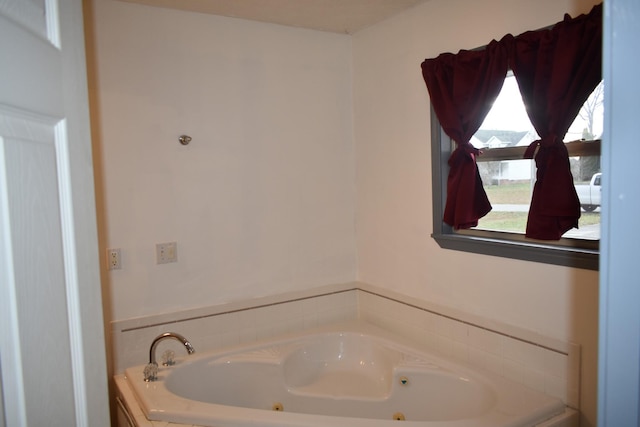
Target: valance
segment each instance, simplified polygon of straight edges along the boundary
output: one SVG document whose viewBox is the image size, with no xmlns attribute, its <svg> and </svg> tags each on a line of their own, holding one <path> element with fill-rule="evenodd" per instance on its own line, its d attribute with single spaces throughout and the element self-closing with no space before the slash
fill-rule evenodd
<svg viewBox="0 0 640 427">
<path fill-rule="evenodd" d="M 474 133 L 478 130 L 498 95 L 509 69 L 513 70 L 530 119 L 541 139 L 531 144 L 524 157 L 532 158 L 535 151 L 537 172 L 526 232 L 527 237 L 548 240 L 557 240 L 568 230 L 578 225 L 580 206 L 570 170 L 568 154 L 562 139 L 585 101 L 601 80 L 602 30 L 602 4 L 594 7 L 589 14 L 572 18 L 566 15 L 563 21 L 546 30 L 530 31 L 517 36 L 507 35 L 498 41 L 493 40 L 483 50 L 462 50 L 456 54 L 446 53 L 422 62 L 422 72 L 434 110 L 445 132 L 457 145 L 449 160 L 450 169 L 447 184 L 447 197 L 443 221 L 458 230 L 476 226 L 479 219 L 492 209 L 482 185 L 475 158 L 479 153 L 469 142 Z"/>
</svg>

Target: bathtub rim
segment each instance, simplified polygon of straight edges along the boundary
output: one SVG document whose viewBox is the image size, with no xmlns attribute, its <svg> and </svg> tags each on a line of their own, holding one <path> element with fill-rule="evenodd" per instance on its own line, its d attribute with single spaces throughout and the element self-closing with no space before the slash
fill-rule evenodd
<svg viewBox="0 0 640 427">
<path fill-rule="evenodd" d="M 118 374 L 114 376 L 116 405 L 118 409 L 123 411 L 124 420 L 127 424 L 124 427 L 201 427 L 192 423 L 187 424 L 175 423 L 168 423 L 165 421 L 157 421 L 149 420 L 144 414 L 130 386 L 130 382 L 126 379 L 124 374 Z M 539 424 L 535 427 L 579 427 L 579 412 L 571 407 L 566 406 L 563 413 Z M 118 427 L 124 426 L 120 425 Z"/>
</svg>

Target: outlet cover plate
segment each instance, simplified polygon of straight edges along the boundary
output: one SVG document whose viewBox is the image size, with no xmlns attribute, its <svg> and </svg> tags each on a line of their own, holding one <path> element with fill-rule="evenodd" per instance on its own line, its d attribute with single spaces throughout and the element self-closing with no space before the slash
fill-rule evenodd
<svg viewBox="0 0 640 427">
<path fill-rule="evenodd" d="M 161 264 L 177 262 L 177 242 L 168 242 L 166 243 L 162 243 L 156 244 L 156 263 Z"/>
<path fill-rule="evenodd" d="M 117 270 L 121 269 L 121 250 L 118 248 L 108 248 L 107 251 L 107 260 L 108 270 Z"/>
</svg>

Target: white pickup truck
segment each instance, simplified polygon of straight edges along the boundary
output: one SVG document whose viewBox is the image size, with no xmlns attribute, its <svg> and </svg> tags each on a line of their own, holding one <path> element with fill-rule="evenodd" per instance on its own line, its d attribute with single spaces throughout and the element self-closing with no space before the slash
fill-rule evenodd
<svg viewBox="0 0 640 427">
<path fill-rule="evenodd" d="M 587 212 L 591 212 L 601 205 L 601 173 L 595 173 L 588 184 L 580 184 L 575 186 L 581 207 Z"/>
</svg>

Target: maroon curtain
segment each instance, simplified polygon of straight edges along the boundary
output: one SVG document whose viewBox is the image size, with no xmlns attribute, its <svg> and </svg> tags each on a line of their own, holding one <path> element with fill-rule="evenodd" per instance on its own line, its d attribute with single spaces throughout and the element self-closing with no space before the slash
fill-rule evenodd
<svg viewBox="0 0 640 427">
<path fill-rule="evenodd" d="M 446 53 L 422 63 L 422 73 L 436 114 L 445 132 L 455 141 L 457 146 L 449 160 L 450 168 L 447 185 L 447 197 L 443 221 L 457 229 L 475 227 L 479 219 L 492 209 L 482 185 L 475 159 L 479 151 L 468 142 L 484 120 L 500 90 L 509 67 L 513 69 L 529 116 L 541 139 L 531 144 L 524 157 L 532 158 L 537 146 L 536 162 L 538 169 L 529 216 L 526 235 L 535 239 L 556 240 L 568 230 L 576 226 L 580 214 L 580 207 L 569 166 L 568 154 L 562 139 L 585 101 L 601 79 L 602 5 L 598 5 L 588 14 L 572 19 L 568 16 L 549 30 L 527 32 L 516 37 L 508 35 L 499 41 L 493 41 L 482 51 L 461 51 L 457 54 Z"/>
<path fill-rule="evenodd" d="M 508 54 L 506 44 L 494 40 L 484 50 L 474 51 L 461 51 L 457 54 L 445 53 L 436 58 L 425 60 L 422 64 L 422 72 L 436 114 L 445 132 L 455 141 L 457 146 L 449 160 L 450 167 L 447 186 L 447 196 L 443 221 L 458 230 L 477 226 L 478 220 L 492 209 L 482 184 L 475 158 L 479 151 L 468 142 L 481 125 L 492 106 L 502 87 L 508 68 Z"/>
<path fill-rule="evenodd" d="M 528 32 L 515 37 L 511 66 L 517 81 L 530 119 L 541 139 L 532 143 L 525 154 L 525 158 L 532 158 L 536 149 L 537 178 L 533 192 L 526 233 L 527 237 L 546 240 L 557 240 L 567 231 L 577 226 L 580 215 L 580 206 L 570 170 L 568 153 L 563 142 L 563 138 L 585 101 L 601 80 L 602 5 L 598 5 L 588 14 L 572 19 L 567 15 L 564 20 L 549 30 Z"/>
</svg>

